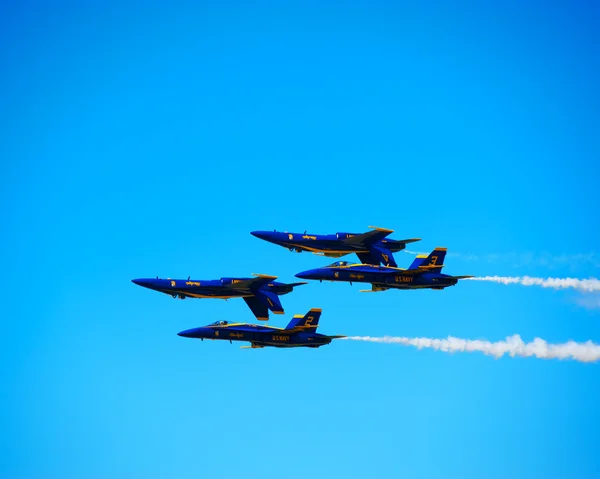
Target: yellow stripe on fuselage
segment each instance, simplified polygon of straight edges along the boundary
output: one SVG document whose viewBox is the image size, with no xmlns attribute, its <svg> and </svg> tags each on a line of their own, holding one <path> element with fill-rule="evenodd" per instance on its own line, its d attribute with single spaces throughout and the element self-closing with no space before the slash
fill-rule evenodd
<svg viewBox="0 0 600 479">
<path fill-rule="evenodd" d="M 368 253 L 368 250 L 332 250 L 310 247 L 303 245 L 294 244 L 290 244 L 290 246 L 296 247 L 307 251 L 319 253 L 344 254 L 343 255 L 347 254 L 358 253 Z"/>
<path fill-rule="evenodd" d="M 229 323 L 225 325 L 209 325 L 204 327 L 209 328 L 226 328 L 233 327 L 246 326 L 251 328 L 255 326 L 262 328 L 266 328 L 274 330 L 285 330 L 285 328 L 263 325 L 255 325 L 248 323 Z M 257 331 L 259 331 L 260 332 L 261 331 L 257 329 Z"/>
</svg>

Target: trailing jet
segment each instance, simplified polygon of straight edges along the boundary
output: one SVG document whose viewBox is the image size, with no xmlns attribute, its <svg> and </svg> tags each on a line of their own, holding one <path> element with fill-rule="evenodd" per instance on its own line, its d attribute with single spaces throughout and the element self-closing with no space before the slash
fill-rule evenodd
<svg viewBox="0 0 600 479">
<path fill-rule="evenodd" d="M 458 280 L 473 277 L 471 276 L 452 276 L 440 273 L 444 266 L 443 262 L 446 255 L 446 248 L 437 248 L 429 255 L 418 255 L 408 269 L 404 269 L 392 267 L 358 264 L 351 264 L 347 262 L 337 262 L 325 267 L 306 271 L 296 274 L 300 278 L 305 279 L 337 281 L 371 283 L 372 290 L 361 290 L 361 292 L 375 292 L 384 291 L 391 288 L 396 289 L 442 289 L 457 284 Z"/>
<path fill-rule="evenodd" d="M 254 231 L 250 233 L 259 238 L 284 247 L 292 251 L 301 252 L 306 251 L 329 257 L 341 257 L 355 252 L 362 263 L 377 265 L 381 264 L 393 267 L 397 266 L 392 253 L 405 249 L 407 243 L 420 241 L 420 238 L 416 238 L 401 240 L 394 240 L 386 237 L 394 231 L 392 230 L 370 226 L 374 230 L 362 234 L 346 233 L 339 233 L 328 235 L 318 235 L 269 231 Z"/>
<path fill-rule="evenodd" d="M 275 314 L 285 314 L 278 296 L 291 292 L 293 288 L 307 283 L 303 282 L 287 284 L 273 281 L 278 277 L 253 273 L 254 278 L 222 278 L 218 280 L 192 280 L 153 279 L 133 279 L 133 283 L 150 289 L 168 294 L 175 298 L 183 299 L 188 298 L 207 298 L 228 299 L 238 297 L 242 297 L 257 319 L 265 321 L 269 319 L 268 310 L 270 310 Z"/>
<path fill-rule="evenodd" d="M 307 347 L 316 348 L 330 343 L 334 339 L 346 337 L 344 336 L 327 336 L 316 332 L 322 309 L 312 309 L 305 315 L 295 315 L 286 328 L 279 328 L 268 326 L 240 323 L 230 323 L 226 321 L 218 321 L 210 325 L 180 332 L 177 335 L 190 338 L 237 341 L 245 341 L 250 342 L 251 346 L 242 346 L 241 348 L 257 349 L 269 346 L 282 348 L 299 347 Z"/>
</svg>

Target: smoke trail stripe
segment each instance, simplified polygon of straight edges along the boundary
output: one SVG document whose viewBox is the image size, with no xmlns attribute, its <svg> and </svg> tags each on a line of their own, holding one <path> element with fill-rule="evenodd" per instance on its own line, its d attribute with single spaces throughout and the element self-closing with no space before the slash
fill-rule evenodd
<svg viewBox="0 0 600 479">
<path fill-rule="evenodd" d="M 485 276 L 483 277 L 468 278 L 465 280 L 494 282 L 507 285 L 512 284 L 519 284 L 525 286 L 540 286 L 546 288 L 561 289 L 572 288 L 584 292 L 596 292 L 600 291 L 600 280 L 593 278 L 582 279 L 572 278 L 543 278 L 524 276 L 509 277 L 497 276 Z"/>
<path fill-rule="evenodd" d="M 382 337 L 360 336 L 348 336 L 345 340 L 361 341 L 390 344 L 398 344 L 415 347 L 419 349 L 427 348 L 451 353 L 458 352 L 478 352 L 499 358 L 506 354 L 512 357 L 535 357 L 541 359 L 569 359 L 589 363 L 600 360 L 600 345 L 596 344 L 591 341 L 581 343 L 570 341 L 560 344 L 550 344 L 540 338 L 535 338 L 531 343 L 525 343 L 519 335 L 508 336 L 505 341 L 492 342 L 485 340 L 471 340 L 458 338 L 450 336 L 446 339 L 425 338 L 421 337 L 414 338 L 386 336 Z"/>
</svg>

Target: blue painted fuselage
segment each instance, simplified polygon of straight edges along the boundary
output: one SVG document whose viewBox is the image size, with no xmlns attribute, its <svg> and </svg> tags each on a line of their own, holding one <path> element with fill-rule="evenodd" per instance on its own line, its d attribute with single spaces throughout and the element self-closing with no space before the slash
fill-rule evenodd
<svg viewBox="0 0 600 479">
<path fill-rule="evenodd" d="M 229 324 L 223 320 L 214 324 L 203 327 L 196 328 L 180 332 L 177 335 L 190 338 L 219 340 L 242 341 L 250 342 L 253 348 L 257 348 L 269 346 L 281 348 L 300 347 L 309 347 L 316 348 L 330 343 L 334 338 L 319 333 L 307 332 L 293 332 L 285 329 L 253 324 L 237 323 Z"/>
<path fill-rule="evenodd" d="M 261 239 L 284 247 L 297 252 L 305 251 L 329 257 L 340 257 L 352 253 L 356 254 L 362 263 L 378 265 L 397 266 L 393 254 L 405 248 L 407 243 L 412 243 L 421 239 L 415 238 L 403 240 L 394 240 L 387 237 L 394 231 L 382 228 L 371 227 L 372 231 L 359 234 L 342 232 L 330 235 L 304 234 L 272 231 L 255 231 L 250 233 Z"/>
<path fill-rule="evenodd" d="M 425 272 L 418 274 L 406 274 L 403 269 L 380 266 L 359 264 L 355 265 L 329 266 L 310 270 L 299 273 L 295 276 L 305 279 L 350 282 L 371 283 L 374 291 L 389 289 L 421 289 L 425 288 L 440 289 L 456 285 L 459 280 L 451 276 L 440 273 Z"/>
<path fill-rule="evenodd" d="M 251 234 L 261 239 L 284 247 L 297 252 L 305 252 L 321 253 L 325 256 L 334 257 L 340 257 L 344 255 L 355 253 L 369 253 L 371 249 L 366 247 L 363 243 L 352 244 L 347 242 L 348 239 L 359 236 L 359 234 L 353 233 L 339 233 L 326 235 L 299 233 L 293 233 L 270 231 L 254 231 Z M 373 243 L 372 246 L 381 246 L 392 252 L 397 252 L 403 250 L 406 246 L 406 241 L 398 241 L 388 238 Z"/>
<path fill-rule="evenodd" d="M 287 284 L 274 281 L 276 276 L 260 275 L 253 278 L 222 278 L 218 280 L 190 280 L 149 278 L 132 280 L 135 284 L 182 299 L 191 298 L 209 298 L 226 299 L 242 297 L 258 320 L 269 320 L 269 310 L 275 314 L 285 313 L 278 297 L 292 291 L 294 287 L 307 283 L 295 283 Z"/>
<path fill-rule="evenodd" d="M 131 280 L 136 284 L 157 291 L 162 292 L 181 299 L 190 298 L 212 298 L 227 299 L 237 297 L 247 297 L 254 296 L 258 289 L 265 288 L 277 295 L 283 295 L 292 291 L 294 287 L 303 283 L 288 284 L 274 281 L 264 284 L 257 285 L 254 278 L 223 278 L 215 280 L 194 280 L 147 278 Z"/>
</svg>

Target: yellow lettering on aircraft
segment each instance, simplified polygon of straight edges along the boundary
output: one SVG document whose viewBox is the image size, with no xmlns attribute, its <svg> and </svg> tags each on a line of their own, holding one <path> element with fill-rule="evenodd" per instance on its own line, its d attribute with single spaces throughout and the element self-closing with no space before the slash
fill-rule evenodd
<svg viewBox="0 0 600 479">
<path fill-rule="evenodd" d="M 232 284 L 241 283 L 242 281 L 243 280 L 233 279 L 232 282 Z"/>
<path fill-rule="evenodd" d="M 314 320 L 314 316 L 308 316 L 305 323 L 307 325 L 312 325 L 312 321 Z"/>
<path fill-rule="evenodd" d="M 219 336 L 219 331 L 215 331 L 215 336 Z"/>
<path fill-rule="evenodd" d="M 395 281 L 401 283 L 409 283 L 413 282 L 414 278 L 409 276 L 395 276 Z"/>
<path fill-rule="evenodd" d="M 273 335 L 272 338 L 273 341 L 280 341 L 285 342 L 290 340 L 290 337 L 288 336 L 277 335 Z"/>
<path fill-rule="evenodd" d="M 243 336 L 243 334 L 241 333 L 230 333 L 230 337 L 235 338 L 242 338 Z"/>
<path fill-rule="evenodd" d="M 334 276 L 335 278 L 339 278 L 339 272 L 334 272 Z"/>
<path fill-rule="evenodd" d="M 186 281 L 186 283 L 185 284 L 189 286 L 200 286 L 201 283 L 200 282 Z"/>
<path fill-rule="evenodd" d="M 354 279 L 364 279 L 364 275 L 360 274 L 356 274 L 352 273 L 349 276 L 349 278 Z"/>
<path fill-rule="evenodd" d="M 316 236 L 307 235 L 303 235 L 302 238 L 305 239 L 315 240 L 317 239 Z"/>
<path fill-rule="evenodd" d="M 430 265 L 436 265 L 438 258 L 438 256 L 432 256 L 430 263 Z"/>
<path fill-rule="evenodd" d="M 386 263 L 389 262 L 388 255 L 384 254 L 382 254 L 382 256 Z"/>
</svg>

